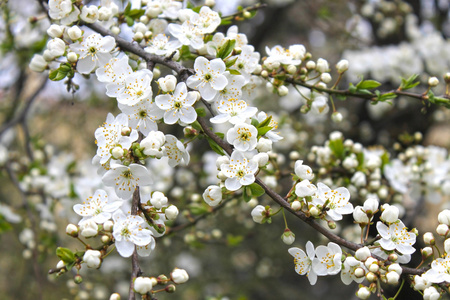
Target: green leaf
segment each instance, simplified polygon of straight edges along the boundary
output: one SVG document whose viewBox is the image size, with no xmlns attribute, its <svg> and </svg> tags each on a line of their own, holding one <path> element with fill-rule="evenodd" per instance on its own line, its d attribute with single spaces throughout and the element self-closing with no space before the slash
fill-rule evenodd
<svg viewBox="0 0 450 300">
<path fill-rule="evenodd" d="M 402 78 L 401 79 L 402 82 L 399 88 L 401 90 L 407 90 L 412 88 L 418 85 L 420 82 L 415 80 L 420 76 L 417 74 L 412 74 L 408 79 Z"/>
<path fill-rule="evenodd" d="M 236 57 L 232 59 L 228 59 L 225 63 L 227 68 L 228 68 L 234 65 L 237 59 L 238 59 L 237 55 Z"/>
<path fill-rule="evenodd" d="M 224 133 L 218 132 L 216 132 L 214 133 L 222 139 L 224 139 Z"/>
<path fill-rule="evenodd" d="M 240 235 L 236 235 L 228 234 L 227 237 L 227 245 L 231 247 L 233 247 L 237 246 L 243 241 L 244 237 Z"/>
<path fill-rule="evenodd" d="M 194 129 L 198 131 L 202 131 L 202 128 L 199 122 L 197 121 L 193 121 L 195 122 L 191 123 L 191 125 Z"/>
<path fill-rule="evenodd" d="M 262 136 L 266 134 L 268 131 L 272 130 L 272 127 L 270 126 L 265 126 L 263 127 L 259 127 L 257 128 L 258 132 L 258 136 Z"/>
<path fill-rule="evenodd" d="M 233 24 L 232 23 L 231 18 L 223 18 L 221 21 L 220 26 L 225 25 Z"/>
<path fill-rule="evenodd" d="M 206 116 L 206 112 L 204 108 L 201 107 L 194 110 L 196 111 L 198 116 L 200 117 L 204 117 Z"/>
<path fill-rule="evenodd" d="M 260 123 L 259 124 L 257 127 L 264 127 L 269 126 L 270 122 L 271 122 L 272 116 L 268 116 L 267 118 Z"/>
<path fill-rule="evenodd" d="M 11 224 L 7 221 L 6 220 L 1 214 L 0 216 L 0 233 L 4 233 L 3 232 L 11 230 L 12 228 Z"/>
<path fill-rule="evenodd" d="M 211 138 L 207 137 L 207 142 L 208 140 L 209 145 L 213 151 L 220 155 L 225 155 L 225 153 L 221 147 L 213 140 Z"/>
<path fill-rule="evenodd" d="M 252 197 L 251 194 L 251 190 L 248 186 L 244 186 L 243 193 L 243 199 L 245 202 L 249 202 L 250 201 Z"/>
<path fill-rule="evenodd" d="M 258 184 L 257 183 L 253 183 L 247 187 L 251 190 L 251 194 L 253 197 L 257 197 L 262 196 L 265 192 L 263 188 Z"/>
<path fill-rule="evenodd" d="M 329 147 L 332 151 L 334 155 L 338 158 L 342 159 L 344 155 L 344 147 L 342 139 L 335 139 L 337 140 L 333 140 L 329 141 Z"/>
<path fill-rule="evenodd" d="M 125 16 L 125 18 L 127 25 L 131 27 L 132 26 L 134 25 L 134 19 L 128 16 Z"/>
<path fill-rule="evenodd" d="M 226 68 L 228 69 L 226 69 L 230 74 L 235 75 L 241 75 L 241 74 L 238 70 Z"/>
<path fill-rule="evenodd" d="M 224 59 L 229 56 L 234 49 L 235 43 L 236 45 L 236 40 L 232 39 L 230 40 L 228 40 L 220 47 L 218 52 L 217 55 L 218 58 Z"/>
<path fill-rule="evenodd" d="M 189 207 L 190 212 L 194 215 L 200 215 L 204 214 L 208 212 L 208 208 L 202 205 L 201 205 L 196 204 Z"/>
<path fill-rule="evenodd" d="M 380 82 L 373 80 L 361 80 L 356 86 L 357 89 L 362 90 L 366 89 L 368 90 L 376 88 L 380 86 L 381 84 Z"/>
<path fill-rule="evenodd" d="M 251 120 L 251 125 L 255 126 L 253 127 L 258 127 L 259 125 L 259 121 L 257 119 L 253 118 Z"/>
<path fill-rule="evenodd" d="M 127 14 L 126 12 L 126 16 L 129 16 L 130 18 L 137 19 L 144 15 L 145 14 L 145 10 L 139 9 L 132 9 L 134 10 L 130 10 Z"/>
<path fill-rule="evenodd" d="M 68 74 L 68 73 L 72 71 L 70 67 L 69 67 L 65 64 L 63 64 L 57 69 L 50 71 L 49 75 L 49 79 L 53 81 L 59 81 L 65 78 Z"/>
<path fill-rule="evenodd" d="M 76 258 L 73 252 L 69 249 L 68 248 L 58 247 L 56 250 L 56 254 L 66 265 L 69 264 L 73 263 L 76 259 Z"/>
<path fill-rule="evenodd" d="M 394 99 L 398 96 L 394 93 L 391 93 L 381 94 L 379 90 L 375 91 L 375 92 L 377 96 L 377 101 L 382 102 L 384 102 L 388 100 Z"/>
</svg>

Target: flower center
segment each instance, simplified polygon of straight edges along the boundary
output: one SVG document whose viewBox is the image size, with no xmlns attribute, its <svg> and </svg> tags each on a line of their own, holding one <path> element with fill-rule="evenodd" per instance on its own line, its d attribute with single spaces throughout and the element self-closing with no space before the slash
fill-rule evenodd
<svg viewBox="0 0 450 300">
<path fill-rule="evenodd" d="M 212 76 L 210 74 L 206 74 L 204 77 L 204 78 L 206 81 L 210 81 L 212 78 Z"/>
<path fill-rule="evenodd" d="M 97 51 L 98 50 L 94 47 L 90 47 L 88 51 L 90 52 L 88 53 L 95 54 Z"/>
<path fill-rule="evenodd" d="M 144 118 L 148 115 L 146 111 L 140 111 L 139 114 L 140 117 L 143 118 Z"/>
<path fill-rule="evenodd" d="M 131 171 L 129 170 L 127 170 L 122 173 L 123 177 L 127 178 L 131 178 L 132 176 Z"/>
<path fill-rule="evenodd" d="M 242 178 L 245 174 L 243 170 L 239 170 L 237 173 L 237 176 L 240 178 Z"/>
<path fill-rule="evenodd" d="M 130 235 L 130 230 L 129 232 L 128 228 L 124 228 L 123 230 L 122 228 L 121 234 L 122 236 L 129 237 Z"/>
<path fill-rule="evenodd" d="M 180 109 L 182 106 L 181 102 L 177 101 L 174 103 L 174 106 L 176 109 Z"/>
</svg>

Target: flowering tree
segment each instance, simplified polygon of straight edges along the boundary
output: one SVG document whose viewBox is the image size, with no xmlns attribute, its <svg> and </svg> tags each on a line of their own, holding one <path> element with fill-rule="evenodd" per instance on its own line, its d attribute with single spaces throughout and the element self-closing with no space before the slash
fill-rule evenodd
<svg viewBox="0 0 450 300">
<path fill-rule="evenodd" d="M 266 5 L 256 4 L 223 16 L 215 10 L 215 1 L 196 3 L 176 0 L 130 1 L 123 4 L 105 0 L 91 4 L 82 1 L 51 0 L 35 2 L 46 15 L 32 20 L 48 33 L 29 63 L 30 70 L 47 74 L 50 81 L 63 82 L 69 93 L 83 93 L 83 81 L 96 80 L 98 89 L 108 97 L 106 120 L 86 140 L 95 141 L 96 154 L 86 162 L 75 159 L 67 153 L 55 154 L 45 145 L 33 142 L 28 130 L 28 112 L 44 83 L 30 96 L 25 106 L 6 121 L 1 130 L 3 138 L 18 125 L 24 133 L 25 157 L 10 152 L 7 137 L 1 146 L 3 168 L 20 193 L 29 221 L 18 237 L 37 267 L 39 252 L 35 245 L 39 239 L 33 211 L 40 211 L 40 227 L 49 232 L 57 232 L 55 216 L 65 220 L 66 233 L 74 241 L 49 243 L 60 261 L 48 272 L 55 277 L 71 276 L 78 285 L 96 269 L 114 268 L 114 261 L 108 259 L 118 253 L 122 261 L 130 261 L 127 291 L 115 292 L 112 282 L 106 296 L 110 299 L 157 299 L 163 292 L 183 294 L 183 287 L 176 287 L 190 280 L 188 272 L 177 265 L 166 265 L 162 275 L 153 271 L 151 257 L 163 241 L 169 241 L 209 217 L 219 219 L 218 213 L 239 210 L 245 219 L 268 225 L 278 219 L 284 220 L 284 228 L 278 228 L 283 244 L 292 245 L 300 234 L 299 227 L 308 232 L 295 247 L 283 250 L 282 259 L 289 259 L 292 270 L 307 277 L 310 284 L 315 286 L 325 276 L 339 274 L 344 286 L 356 282 L 356 296 L 364 300 L 375 294 L 380 299 L 394 299 L 409 285 L 426 299 L 437 299 L 448 292 L 450 267 L 450 210 L 442 208 L 437 216 L 439 241 L 429 232 L 424 233 L 421 245 L 415 217 L 426 201 L 443 204 L 450 193 L 450 159 L 446 149 L 435 146 L 420 146 L 422 134 L 405 135 L 391 149 L 366 147 L 335 130 L 310 149 L 299 143 L 299 126 L 313 126 L 312 134 L 323 135 L 318 128 L 330 118 L 333 126 L 352 127 L 351 111 L 345 104 L 353 100 L 369 102 L 382 120 L 389 104 L 404 101 L 419 103 L 415 110 L 435 110 L 446 116 L 450 107 L 450 74 L 434 65 L 431 57 L 423 56 L 428 68 L 383 65 L 382 74 L 359 53 L 347 51 L 335 66 L 311 53 L 301 44 L 265 47 L 265 53 L 259 53 L 235 24 L 254 17 Z M 421 38 L 411 14 L 411 6 L 401 1 L 355 7 L 370 21 L 378 14 L 398 14 L 407 28 L 399 28 L 389 23 L 391 16 L 373 26 L 380 45 L 399 31 L 412 31 L 410 40 L 417 41 Z M 222 237 L 222 231 L 215 229 L 209 234 L 184 235 L 184 243 L 194 247 Z M 12 205 L 2 204 L 0 223 L 5 230 L 22 220 Z M 264 111 L 268 97 L 257 94 L 260 85 L 279 98 L 279 112 Z M 229 233 L 226 239 L 227 246 L 238 245 L 245 237 Z M 445 90 L 434 75 L 444 75 Z M 316 247 L 306 236 L 322 244 Z M 14 42 L 14 34 L 10 29 L 8 37 Z M 319 234 L 328 240 L 318 241 Z M 148 259 L 150 266 L 142 267 Z"/>
</svg>

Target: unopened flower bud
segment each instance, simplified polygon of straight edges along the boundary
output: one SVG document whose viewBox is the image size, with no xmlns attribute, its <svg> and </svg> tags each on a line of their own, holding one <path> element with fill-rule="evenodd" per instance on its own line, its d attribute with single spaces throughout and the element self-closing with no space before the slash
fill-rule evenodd
<svg viewBox="0 0 450 300">
<path fill-rule="evenodd" d="M 149 277 L 137 277 L 134 282 L 134 288 L 135 292 L 136 292 L 143 295 L 149 293 L 152 289 L 153 288 L 152 281 Z"/>
<path fill-rule="evenodd" d="M 320 215 L 320 211 L 317 207 L 313 206 L 309 209 L 309 214 L 310 212 L 311 216 L 316 217 Z"/>
<path fill-rule="evenodd" d="M 423 247 L 425 248 L 421 249 L 422 257 L 424 259 L 428 258 L 429 256 L 433 254 L 433 249 L 430 247 Z"/>
<path fill-rule="evenodd" d="M 389 265 L 388 270 L 389 271 L 393 271 L 400 275 L 401 275 L 403 270 L 399 264 L 397 263 L 393 263 Z"/>
<path fill-rule="evenodd" d="M 328 223 L 327 224 L 330 229 L 335 229 L 336 227 L 336 223 L 334 221 L 330 220 L 326 222 Z"/>
<path fill-rule="evenodd" d="M 107 235 L 103 235 L 101 238 L 102 243 L 105 244 L 109 243 L 111 241 L 111 237 Z"/>
<path fill-rule="evenodd" d="M 77 237 L 79 232 L 79 230 L 77 226 L 73 224 L 68 224 L 66 228 L 66 234 L 67 234 L 73 237 Z"/>
<path fill-rule="evenodd" d="M 398 255 L 395 253 L 391 253 L 390 255 L 389 253 L 388 260 L 394 262 L 398 260 Z"/>
<path fill-rule="evenodd" d="M 82 30 L 77 26 L 76 25 L 67 29 L 67 33 L 69 37 L 72 41 L 75 41 L 81 38 L 82 34 Z"/>
<path fill-rule="evenodd" d="M 419 290 L 425 290 L 427 287 L 431 286 L 431 282 L 430 282 L 422 276 L 416 275 L 414 277 L 414 289 Z"/>
<path fill-rule="evenodd" d="M 64 27 L 56 24 L 52 24 L 47 30 L 47 33 L 50 37 L 55 38 L 60 38 L 62 35 L 64 31 Z"/>
<path fill-rule="evenodd" d="M 121 131 L 122 136 L 129 136 L 131 133 L 131 128 L 129 127 L 123 127 Z"/>
<path fill-rule="evenodd" d="M 67 60 L 72 63 L 74 63 L 78 61 L 78 58 L 77 54 L 73 52 L 69 52 L 67 55 Z"/>
<path fill-rule="evenodd" d="M 344 60 L 340 60 L 336 65 L 337 72 L 341 74 L 348 70 L 349 66 L 349 64 L 348 60 L 342 59 Z"/>
<path fill-rule="evenodd" d="M 172 271 L 171 275 L 171 279 L 174 283 L 179 284 L 180 284 L 184 283 L 188 281 L 189 277 L 188 273 L 183 269 L 176 268 Z"/>
<path fill-rule="evenodd" d="M 108 232 L 112 232 L 112 231 L 114 224 L 112 221 L 109 220 L 107 221 L 103 224 L 103 230 Z"/>
<path fill-rule="evenodd" d="M 287 72 L 292 75 L 293 73 L 294 75 L 297 71 L 297 67 L 293 65 L 289 65 L 287 68 Z"/>
<path fill-rule="evenodd" d="M 450 210 L 448 209 L 446 209 L 442 211 L 438 214 L 438 219 L 439 223 L 448 225 L 449 227 L 450 225 Z"/>
<path fill-rule="evenodd" d="M 120 294 L 116 293 L 112 293 L 109 299 L 110 300 L 121 300 L 121 298 Z"/>
<path fill-rule="evenodd" d="M 385 204 L 382 206 L 384 210 L 382 213 L 380 218 L 385 222 L 390 223 L 396 222 L 398 219 L 399 213 L 399 209 L 395 206 L 387 204 Z"/>
<path fill-rule="evenodd" d="M 296 211 L 300 210 L 302 206 L 301 202 L 297 200 L 293 201 L 291 204 L 291 208 Z"/>
<path fill-rule="evenodd" d="M 368 272 L 365 276 L 368 281 L 371 282 L 375 282 L 377 279 L 377 275 L 372 272 Z"/>
<path fill-rule="evenodd" d="M 435 240 L 434 235 L 430 232 L 426 232 L 423 236 L 424 243 L 428 245 L 433 245 L 435 244 Z"/>
<path fill-rule="evenodd" d="M 358 249 L 355 253 L 355 258 L 362 262 L 367 260 L 371 255 L 370 249 L 366 246 L 363 247 Z"/>
<path fill-rule="evenodd" d="M 386 274 L 386 279 L 388 284 L 392 284 L 393 285 L 398 284 L 400 277 L 400 276 L 397 272 L 393 271 L 391 271 Z"/>
<path fill-rule="evenodd" d="M 436 232 L 441 236 L 446 236 L 448 234 L 449 230 L 449 229 L 448 225 L 444 224 L 439 224 L 436 229 Z"/>
<path fill-rule="evenodd" d="M 330 74 L 328 73 L 322 73 L 320 77 L 321 81 L 327 84 L 327 83 L 331 82 L 332 78 Z"/>
<path fill-rule="evenodd" d="M 363 286 L 361 287 L 360 287 L 356 293 L 356 296 L 360 299 L 368 299 L 370 297 L 371 293 L 369 289 L 367 287 Z"/>
<path fill-rule="evenodd" d="M 83 280 L 82 276 L 78 274 L 76 276 L 75 274 L 74 281 L 76 284 L 81 284 Z"/>
<path fill-rule="evenodd" d="M 61 260 L 57 263 L 56 268 L 58 269 L 62 269 L 66 266 L 65 265 L 64 261 Z"/>
<path fill-rule="evenodd" d="M 172 284 L 169 285 L 165 287 L 165 291 L 168 293 L 174 293 L 176 290 L 176 286 Z"/>
<path fill-rule="evenodd" d="M 113 148 L 111 152 L 113 158 L 115 159 L 119 159 L 123 157 L 124 153 L 124 149 L 122 147 L 116 146 L 118 147 Z"/>
<path fill-rule="evenodd" d="M 434 87 L 438 85 L 439 83 L 439 81 L 437 77 L 430 77 L 428 80 L 428 84 L 430 87 Z"/>
<path fill-rule="evenodd" d="M 289 90 L 286 86 L 282 85 L 278 88 L 277 92 L 278 90 L 278 95 L 281 96 L 285 96 L 289 94 Z"/>
<path fill-rule="evenodd" d="M 359 267 L 355 269 L 354 273 L 355 277 L 360 278 L 364 277 L 365 275 L 365 270 L 363 268 Z"/>
<path fill-rule="evenodd" d="M 84 255 L 83 258 L 83 260 L 86 264 L 88 268 L 99 268 L 101 264 L 101 252 L 97 250 L 87 250 Z"/>
<path fill-rule="evenodd" d="M 370 272 L 377 273 L 379 269 L 379 265 L 375 263 L 372 263 L 368 268 Z"/>
<path fill-rule="evenodd" d="M 165 214 L 168 220 L 175 220 L 177 218 L 179 211 L 177 207 L 173 205 L 171 205 L 165 209 Z"/>
<path fill-rule="evenodd" d="M 295 234 L 289 229 L 285 229 L 285 230 L 281 237 L 282 241 L 287 245 L 291 245 L 295 240 Z"/>
<path fill-rule="evenodd" d="M 343 118 L 342 114 L 339 112 L 334 112 L 331 116 L 331 118 L 334 123 L 338 123 L 342 122 Z"/>
</svg>

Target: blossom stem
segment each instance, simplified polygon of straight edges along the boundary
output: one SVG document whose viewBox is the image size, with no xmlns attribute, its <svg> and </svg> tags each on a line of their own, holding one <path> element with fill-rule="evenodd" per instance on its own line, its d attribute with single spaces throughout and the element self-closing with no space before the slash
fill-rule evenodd
<svg viewBox="0 0 450 300">
<path fill-rule="evenodd" d="M 112 246 L 111 250 L 106 253 L 103 257 L 103 260 L 105 258 L 114 251 L 115 247 L 115 245 L 112 245 Z"/>
<path fill-rule="evenodd" d="M 397 292 L 392 299 L 391 297 L 390 299 L 395 300 L 397 298 L 401 291 L 404 285 L 405 281 L 406 280 L 402 279 L 402 282 Z"/>
<path fill-rule="evenodd" d="M 86 248 L 90 249 L 90 246 L 84 242 L 84 241 L 80 239 L 81 238 L 77 236 L 77 238 Z"/>
<path fill-rule="evenodd" d="M 285 225 L 285 229 L 289 229 L 287 223 L 286 216 L 285 218 L 285 213 L 283 208 L 281 208 L 282 212 Z"/>
</svg>

